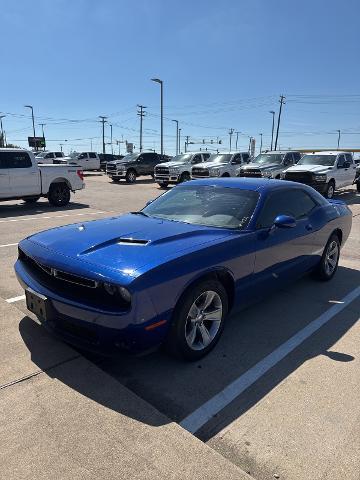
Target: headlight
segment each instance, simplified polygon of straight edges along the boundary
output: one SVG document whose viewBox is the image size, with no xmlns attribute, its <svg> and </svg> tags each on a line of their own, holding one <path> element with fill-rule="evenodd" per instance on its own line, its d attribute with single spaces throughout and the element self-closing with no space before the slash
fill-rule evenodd
<svg viewBox="0 0 360 480">
<path fill-rule="evenodd" d="M 326 174 L 315 174 L 314 177 L 313 176 L 315 182 L 326 182 L 327 178 Z"/>
<path fill-rule="evenodd" d="M 112 296 L 114 295 L 118 295 L 122 298 L 121 299 L 128 303 L 132 302 L 131 301 L 131 295 L 129 291 L 124 287 L 122 287 L 109 283 L 104 283 L 103 286 L 105 290 L 108 294 Z"/>
<path fill-rule="evenodd" d="M 210 176 L 220 176 L 220 169 L 216 168 L 212 169 L 210 171 Z"/>
<path fill-rule="evenodd" d="M 169 168 L 169 173 L 172 174 L 178 174 L 179 172 L 179 168 L 178 168 L 172 167 L 174 168 Z"/>
</svg>

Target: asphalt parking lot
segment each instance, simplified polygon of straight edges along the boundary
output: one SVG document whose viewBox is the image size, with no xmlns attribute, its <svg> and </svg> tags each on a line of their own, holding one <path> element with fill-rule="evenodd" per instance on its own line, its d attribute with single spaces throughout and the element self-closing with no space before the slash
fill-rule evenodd
<svg viewBox="0 0 360 480">
<path fill-rule="evenodd" d="M 331 283 L 319 283 L 307 277 L 229 318 L 221 341 L 210 355 L 197 363 L 185 363 L 169 358 L 162 350 L 143 357 L 104 358 L 88 355 L 88 359 L 171 420 L 178 423 L 228 460 L 259 480 L 271 478 L 294 479 L 336 479 L 343 478 L 360 480 L 360 406 L 358 401 L 360 389 L 360 329 L 359 325 L 360 299 L 360 195 L 352 187 L 335 196 L 345 201 L 353 212 L 352 233 L 342 252 L 339 270 Z M 31 207 L 18 201 L 0 203 L 0 297 L 24 314 L 23 324 L 31 321 L 33 331 L 41 336 L 42 327 L 28 317 L 22 290 L 15 277 L 13 267 L 17 254 L 17 242 L 30 234 L 65 224 L 93 220 L 141 208 L 146 202 L 162 192 L 152 180 L 142 178 L 134 185 L 111 183 L 105 175 L 95 173 L 86 175 L 86 189 L 73 196 L 70 206 L 60 209 L 52 208 L 44 198 Z M 43 369 L 44 356 L 38 355 L 38 368 Z M 36 348 L 33 344 L 26 344 L 29 350 Z"/>
</svg>

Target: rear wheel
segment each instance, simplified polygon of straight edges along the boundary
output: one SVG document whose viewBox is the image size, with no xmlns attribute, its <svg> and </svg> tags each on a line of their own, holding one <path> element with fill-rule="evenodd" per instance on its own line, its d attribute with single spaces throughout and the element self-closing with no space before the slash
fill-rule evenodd
<svg viewBox="0 0 360 480">
<path fill-rule="evenodd" d="M 56 183 L 51 185 L 49 191 L 48 196 L 48 200 L 51 205 L 56 206 L 64 206 L 68 204 L 70 200 L 70 190 L 68 186 L 64 183 Z"/>
<path fill-rule="evenodd" d="M 167 182 L 161 182 L 163 183 L 159 183 L 157 184 L 161 187 L 159 188 L 166 189 L 168 187 L 169 183 Z"/>
<path fill-rule="evenodd" d="M 224 322 L 228 309 L 228 299 L 227 294 L 222 284 L 216 280 L 206 280 L 199 283 L 192 288 L 188 290 L 180 300 L 174 311 L 173 321 L 166 344 L 168 352 L 174 355 L 189 360 L 198 360 L 207 354 L 215 346 L 221 335 L 224 326 Z"/>
<path fill-rule="evenodd" d="M 180 182 L 185 182 L 190 180 L 191 179 L 190 174 L 189 172 L 183 172 L 180 177 Z"/>
<path fill-rule="evenodd" d="M 223 177 L 230 177 L 229 173 L 225 172 L 222 176 Z"/>
<path fill-rule="evenodd" d="M 40 199 L 40 196 L 35 196 L 37 197 L 33 197 L 23 198 L 23 200 L 26 204 L 30 204 L 35 203 Z"/>
<path fill-rule="evenodd" d="M 125 178 L 127 183 L 135 183 L 136 181 L 136 172 L 132 169 L 128 171 L 127 170 L 126 176 Z"/>
<path fill-rule="evenodd" d="M 335 182 L 332 180 L 331 179 L 327 185 L 325 193 L 325 197 L 329 199 L 333 198 L 335 190 Z"/>
<path fill-rule="evenodd" d="M 325 248 L 319 265 L 315 273 L 316 278 L 323 281 L 329 281 L 335 274 L 338 267 L 338 263 L 340 254 L 340 243 L 338 235 L 333 233 L 327 243 Z"/>
</svg>

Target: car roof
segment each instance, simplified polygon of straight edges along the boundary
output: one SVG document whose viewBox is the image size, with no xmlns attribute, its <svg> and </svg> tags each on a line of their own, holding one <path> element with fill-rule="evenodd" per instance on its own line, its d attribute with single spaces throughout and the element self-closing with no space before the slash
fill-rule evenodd
<svg viewBox="0 0 360 480">
<path fill-rule="evenodd" d="M 270 151 L 264 151 L 260 154 L 271 154 L 269 155 L 278 154 L 295 153 L 300 153 L 299 151 L 295 150 L 274 150 Z"/>
<path fill-rule="evenodd" d="M 184 183 L 177 186 L 176 188 L 189 185 L 215 186 L 231 188 L 238 188 L 240 189 L 257 191 L 264 193 L 272 190 L 284 188 L 301 188 L 307 190 L 313 190 L 306 185 L 296 182 L 281 180 L 262 178 L 233 177 L 223 177 L 221 178 L 193 179 L 190 183 Z"/>
<path fill-rule="evenodd" d="M 351 152 L 339 151 L 321 151 L 315 152 L 307 153 L 307 155 L 335 155 L 349 153 Z"/>
</svg>

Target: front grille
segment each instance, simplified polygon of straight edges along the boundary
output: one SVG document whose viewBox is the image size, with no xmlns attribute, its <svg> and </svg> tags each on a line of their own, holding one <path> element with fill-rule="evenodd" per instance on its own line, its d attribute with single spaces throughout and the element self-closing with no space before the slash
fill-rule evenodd
<svg viewBox="0 0 360 480">
<path fill-rule="evenodd" d="M 192 175 L 198 177 L 209 177 L 209 170 L 204 168 L 193 168 L 192 171 Z"/>
<path fill-rule="evenodd" d="M 306 184 L 312 184 L 313 182 L 313 177 L 312 173 L 308 172 L 292 172 L 288 171 L 290 172 L 285 172 L 285 180 L 286 180 L 303 183 Z"/>
<path fill-rule="evenodd" d="M 259 178 L 262 177 L 261 171 L 258 169 L 241 169 L 240 172 L 240 176 L 245 177 Z"/>
<path fill-rule="evenodd" d="M 155 168 L 155 174 L 169 175 L 169 169 L 168 167 L 164 167 L 160 166 Z"/>
<path fill-rule="evenodd" d="M 58 295 L 73 301 L 83 303 L 90 306 L 104 310 L 115 311 L 123 311 L 128 310 L 130 305 L 123 298 L 118 295 L 111 295 L 104 288 L 103 284 L 94 280 L 59 270 L 36 261 L 31 257 L 26 254 L 19 248 L 19 259 L 26 267 L 30 272 L 33 278 L 44 287 Z"/>
<path fill-rule="evenodd" d="M 113 164 L 107 164 L 107 171 L 116 171 L 117 169 L 117 165 Z"/>
</svg>

